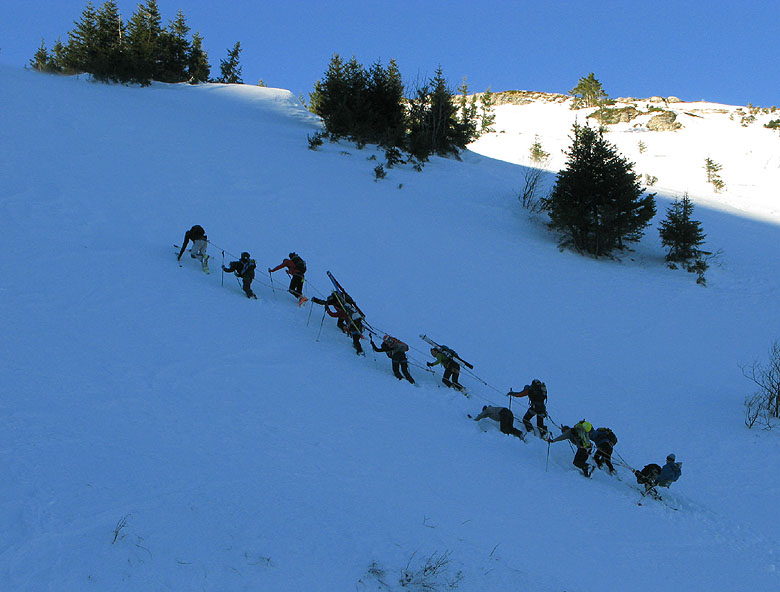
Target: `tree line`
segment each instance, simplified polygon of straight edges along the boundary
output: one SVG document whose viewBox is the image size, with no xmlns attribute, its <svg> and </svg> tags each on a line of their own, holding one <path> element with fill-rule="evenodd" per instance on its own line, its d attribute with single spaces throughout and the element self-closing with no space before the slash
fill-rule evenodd
<svg viewBox="0 0 780 592">
<path fill-rule="evenodd" d="M 410 90 L 405 87 L 396 63 L 393 59 L 385 66 L 377 62 L 367 69 L 353 57 L 346 62 L 337 54 L 332 58 L 322 79 L 316 83 L 309 102 L 309 109 L 322 118 L 327 134 L 334 138 L 348 138 L 359 145 L 371 143 L 380 145 L 391 151 L 404 151 L 419 162 L 425 162 L 431 154 L 445 155 L 456 154 L 483 133 L 490 131 L 494 118 L 492 111 L 492 93 L 483 93 L 479 107 L 474 96 L 468 97 L 468 87 L 464 80 L 459 97 L 451 90 L 440 65 L 431 79 Z"/>
<path fill-rule="evenodd" d="M 152 80 L 170 83 L 188 82 L 196 83 L 209 81 L 211 68 L 202 45 L 203 37 L 197 32 L 190 37 L 190 30 L 182 10 L 178 11 L 176 18 L 164 26 L 159 8 L 156 0 L 145 0 L 127 22 L 122 20 L 116 1 L 108 0 L 98 8 L 89 0 L 68 36 L 67 44 L 58 39 L 49 51 L 44 40 L 30 62 L 32 68 L 40 71 L 71 74 L 88 73 L 99 81 L 148 85 Z M 221 75 L 217 82 L 241 82 L 239 65 L 240 43 L 236 44 L 221 63 Z"/>
</svg>

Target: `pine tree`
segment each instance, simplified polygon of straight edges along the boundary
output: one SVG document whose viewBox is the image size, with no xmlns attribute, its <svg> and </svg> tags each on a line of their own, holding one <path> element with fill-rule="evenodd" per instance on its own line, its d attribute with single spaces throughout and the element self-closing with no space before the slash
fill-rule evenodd
<svg viewBox="0 0 780 592">
<path fill-rule="evenodd" d="M 430 105 L 430 113 L 431 121 L 430 130 L 432 151 L 437 154 L 444 155 L 457 152 L 457 148 L 464 148 L 470 136 L 470 130 L 467 124 L 459 125 L 457 119 L 457 109 L 453 95 L 443 74 L 441 66 L 439 66 L 431 82 Z"/>
<path fill-rule="evenodd" d="M 168 28 L 160 33 L 160 66 L 157 81 L 173 83 L 182 82 L 188 80 L 188 61 L 191 49 L 187 37 L 190 30 L 186 23 L 186 19 L 183 12 L 179 9 L 176 19 L 170 22 Z"/>
<path fill-rule="evenodd" d="M 334 54 L 323 79 L 315 83 L 314 89 L 309 98 L 310 110 L 321 117 L 328 133 L 338 136 L 347 136 L 349 131 L 348 116 L 346 111 L 347 97 L 347 85 L 343 62 L 338 54 Z"/>
<path fill-rule="evenodd" d="M 65 66 L 70 72 L 81 73 L 90 72 L 94 70 L 97 52 L 97 14 L 93 3 L 89 0 L 78 21 L 74 22 L 75 28 L 68 33 L 69 39 L 65 56 Z"/>
<path fill-rule="evenodd" d="M 530 154 L 530 158 L 533 163 L 538 165 L 542 165 L 549 159 L 550 153 L 546 152 L 543 148 L 541 141 L 538 135 L 536 135 L 533 143 L 529 150 Z"/>
<path fill-rule="evenodd" d="M 476 96 L 472 95 L 470 100 L 468 94 L 468 84 L 465 76 L 461 86 L 458 90 L 460 94 L 458 103 L 460 116 L 456 121 L 456 140 L 462 148 L 479 137 L 479 123 Z"/>
<path fill-rule="evenodd" d="M 119 81 L 124 80 L 126 69 L 126 64 L 124 51 L 126 38 L 126 28 L 120 16 L 117 3 L 113 0 L 108 0 L 101 6 L 96 15 L 95 53 L 93 65 L 90 71 L 97 80 L 110 81 Z"/>
<path fill-rule="evenodd" d="M 48 51 L 46 47 L 44 39 L 42 37 L 40 46 L 30 61 L 30 67 L 35 70 L 43 72 L 48 71 L 48 65 L 50 60 Z"/>
<path fill-rule="evenodd" d="M 60 38 L 58 38 L 49 54 L 48 70 L 52 72 L 64 72 L 65 70 L 67 47 L 62 42 Z"/>
<path fill-rule="evenodd" d="M 593 107 L 601 105 L 607 98 L 607 93 L 603 90 L 602 85 L 595 77 L 593 71 L 586 77 L 582 77 L 574 88 L 568 93 L 575 97 L 574 108 L 589 107 Z"/>
<path fill-rule="evenodd" d="M 126 79 L 148 86 L 151 80 L 159 79 L 160 36 L 162 32 L 160 15 L 156 0 L 147 0 L 146 5 L 140 5 L 129 21 L 127 28 L 129 66 L 126 75 Z"/>
<path fill-rule="evenodd" d="M 550 227 L 562 233 L 561 245 L 572 246 L 578 251 L 591 253 L 597 257 L 611 254 L 613 250 L 624 248 L 624 243 L 638 241 L 655 213 L 654 194 L 645 195 L 633 170 L 633 165 L 618 153 L 616 149 L 604 139 L 603 132 L 575 124 L 573 142 L 567 154 L 568 158 L 566 168 L 559 173 L 554 189 L 544 204 L 551 218 Z"/>
<path fill-rule="evenodd" d="M 389 148 L 394 147 L 402 147 L 405 133 L 405 116 L 403 102 L 403 94 L 404 90 L 399 70 L 395 61 L 391 60 L 387 68 L 384 68 L 380 62 L 374 63 L 370 69 L 367 76 L 365 94 L 368 122 L 365 141 L 382 145 Z"/>
<path fill-rule="evenodd" d="M 367 94 L 368 84 L 368 74 L 358 60 L 353 56 L 344 66 L 344 78 L 346 86 L 345 102 L 343 113 L 345 117 L 345 135 L 361 143 L 365 143 L 367 138 L 372 136 L 370 120 L 371 117 Z"/>
<path fill-rule="evenodd" d="M 676 199 L 668 209 L 666 218 L 660 224 L 659 233 L 663 246 L 669 249 L 665 261 L 672 263 L 687 263 L 699 257 L 701 253 L 698 248 L 703 243 L 706 236 L 702 230 L 700 222 L 692 218 L 694 206 L 686 193 L 681 199 Z"/>
<path fill-rule="evenodd" d="M 220 76 L 216 82 L 228 84 L 239 84 L 243 83 L 241 76 L 241 72 L 242 68 L 239 62 L 239 58 L 241 50 L 240 42 L 237 42 L 229 51 L 226 59 L 220 61 Z"/>
<path fill-rule="evenodd" d="M 208 82 L 210 74 L 210 67 L 206 53 L 202 47 L 203 39 L 198 32 L 193 35 L 189 54 L 187 60 L 187 72 L 190 83 Z"/>
<path fill-rule="evenodd" d="M 479 135 L 495 132 L 494 126 L 496 119 L 494 108 L 494 96 L 489 86 L 488 89 L 484 92 L 480 98 L 480 104 L 481 110 Z"/>
</svg>

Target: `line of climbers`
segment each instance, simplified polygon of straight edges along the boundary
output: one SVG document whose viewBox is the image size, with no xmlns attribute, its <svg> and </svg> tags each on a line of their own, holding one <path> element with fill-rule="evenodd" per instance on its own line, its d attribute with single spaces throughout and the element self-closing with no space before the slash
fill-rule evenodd
<svg viewBox="0 0 780 592">
<path fill-rule="evenodd" d="M 547 389 L 545 383 L 535 379 L 520 392 L 508 391 L 507 397 L 529 397 L 529 407 L 522 420 L 525 432 L 514 427 L 514 415 L 509 407 L 483 406 L 481 413 L 473 419 L 477 421 L 488 418 L 498 422 L 500 431 L 524 440 L 528 433 L 536 435 L 550 444 L 562 441 L 569 441 L 576 449 L 573 465 L 582 471 L 584 476 L 589 477 L 596 468 L 606 467 L 610 475 L 616 474 L 612 455 L 618 440 L 612 429 L 607 427 L 600 427 L 594 430 L 592 424 L 584 419 L 571 426 L 561 425 L 561 435 L 552 439 L 543 419 L 548 416 L 546 407 L 547 399 Z M 657 495 L 653 488 L 659 486 L 668 487 L 681 476 L 681 462 L 676 462 L 676 456 L 672 453 L 667 456 L 666 464 L 662 467 L 654 463 L 648 464 L 640 471 L 629 468 L 636 478 L 638 483 L 645 487 L 645 493 L 651 492 Z M 595 467 L 587 462 L 595 446 L 593 457 Z M 537 422 L 536 431 L 530 420 L 535 416 Z"/>
<path fill-rule="evenodd" d="M 514 427 L 514 415 L 510 408 L 485 405 L 475 421 L 487 418 L 499 422 L 500 432 L 525 440 L 526 434 L 533 433 L 550 444 L 568 440 L 576 449 L 573 464 L 588 478 L 596 468 L 606 466 L 610 475 L 616 474 L 611 455 L 619 439 L 609 427 L 600 427 L 594 430 L 592 424 L 583 419 L 572 426 L 562 425 L 560 436 L 552 438 L 544 421 L 547 416 L 547 389 L 545 383 L 534 378 L 522 391 L 516 392 L 510 389 L 506 396 L 512 398 L 528 397 L 529 405 L 522 422 L 525 432 Z M 365 355 L 360 340 L 367 328 L 372 349 L 378 353 L 384 352 L 391 361 L 393 374 L 397 379 L 416 384 L 409 371 L 407 354 L 409 345 L 390 335 L 384 334 L 380 347 L 373 342 L 374 331 L 365 322 L 365 316 L 352 298 L 343 290 L 333 289 L 326 299 L 311 297 L 311 303 L 324 306 L 326 314 L 337 319 L 337 326 L 352 339 L 353 347 L 358 355 Z M 625 465 L 635 476 L 639 484 L 645 486 L 645 492 L 656 495 L 655 486 L 668 487 L 681 476 L 681 462 L 677 462 L 674 454 L 670 452 L 663 467 L 651 462 L 640 471 Z M 465 387 L 459 383 L 460 365 L 457 360 L 473 368 L 448 347 L 421 336 L 427 342 L 432 345 L 430 352 L 435 361 L 426 363 L 428 369 L 440 364 L 443 369 L 442 384 L 465 393 Z M 307 264 L 297 253 L 292 252 L 278 266 L 268 269 L 269 275 L 283 268 L 290 277 L 288 292 L 296 298 L 300 307 L 310 300 L 302 294 Z M 239 259 L 221 268 L 225 273 L 234 273 L 242 282 L 242 289 L 248 298 L 258 298 L 250 287 L 255 277 L 256 262 L 247 251 L 242 253 Z M 196 225 L 186 231 L 178 258 L 179 262 L 189 242 L 193 243 L 190 256 L 201 261 L 204 271 L 208 273 L 207 236 L 202 226 Z M 587 462 L 594 445 L 596 449 L 593 459 L 596 467 Z M 536 431 L 531 421 L 536 416 Z M 335 286 L 341 286 L 330 276 Z"/>
</svg>

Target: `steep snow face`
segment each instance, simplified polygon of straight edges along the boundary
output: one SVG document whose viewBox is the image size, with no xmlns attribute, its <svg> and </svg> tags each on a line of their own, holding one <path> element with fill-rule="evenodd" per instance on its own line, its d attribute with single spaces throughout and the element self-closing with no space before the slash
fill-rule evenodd
<svg viewBox="0 0 780 592">
<path fill-rule="evenodd" d="M 554 168 L 561 164 L 574 111 L 543 104 L 498 109 L 499 134 L 481 139 L 460 161 L 433 158 L 420 174 L 403 165 L 377 183 L 372 172 L 383 153 L 338 142 L 310 151 L 305 138 L 321 128 L 287 91 L 228 85 L 121 87 L 0 68 L 0 210 L 4 247 L 0 283 L 4 314 L 0 372 L 0 458 L 6 477 L 0 486 L 0 577 L 6 590 L 420 590 L 403 575 L 435 562 L 426 583 L 461 590 L 527 589 L 542 590 L 777 590 L 776 496 L 780 483 L 777 435 L 744 428 L 741 401 L 752 390 L 738 367 L 763 356 L 777 335 L 779 264 L 772 256 L 780 234 L 772 208 L 756 197 L 775 190 L 777 151 L 762 143 L 767 174 L 750 178 L 756 189 L 738 190 L 745 133 L 765 137 L 760 128 L 694 118 L 669 135 L 626 129 L 609 133 L 627 149 L 642 138 L 648 149 L 635 157 L 640 171 L 659 176 L 659 217 L 671 197 L 690 191 L 712 250 L 724 250 L 702 289 L 687 272 L 666 270 L 656 228 L 619 261 L 598 261 L 558 250 L 541 217 L 528 214 L 517 201 L 529 145 L 538 133 Z M 492 422 L 468 420 L 486 404 L 507 405 L 506 392 L 537 377 L 547 382 L 551 425 L 571 424 L 583 418 L 616 430 L 619 479 L 598 471 L 587 481 L 573 466 L 570 446 L 503 436 Z M 325 296 L 331 288 L 324 271 L 331 270 L 350 291 L 378 333 L 392 333 L 407 342 L 417 387 L 395 380 L 385 355 L 360 357 L 320 306 L 297 308 L 281 272 L 266 274 L 293 249 L 308 261 L 306 295 Z M 658 502 L 641 498 L 629 468 L 661 461 L 671 451 L 683 462 L 683 476 Z M 442 387 L 420 332 L 447 344 L 475 366 L 460 376 L 473 398 Z M 178 266 L 173 245 L 196 222 L 210 235 L 211 276 L 186 254 Z M 244 249 L 257 258 L 256 301 L 247 301 L 234 278 L 218 270 Z M 727 191 L 715 196 L 700 180 L 706 154 L 721 164 Z M 523 398 L 511 406 L 518 417 L 526 410 Z"/>
</svg>

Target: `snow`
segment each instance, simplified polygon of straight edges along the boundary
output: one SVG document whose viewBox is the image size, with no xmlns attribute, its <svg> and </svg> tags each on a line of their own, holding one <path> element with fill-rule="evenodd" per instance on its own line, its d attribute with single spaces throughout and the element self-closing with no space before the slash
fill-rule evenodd
<svg viewBox="0 0 780 592">
<path fill-rule="evenodd" d="M 5 252 L 0 271 L 3 318 L 0 419 L 0 580 L 3 590 L 422 590 L 401 576 L 439 558 L 446 564 L 427 583 L 459 590 L 778 590 L 776 526 L 780 448 L 777 434 L 744 427 L 742 401 L 753 390 L 739 368 L 763 357 L 777 336 L 779 266 L 777 259 L 780 138 L 760 120 L 746 128 L 728 117 L 735 107 L 670 103 L 685 127 L 677 132 L 650 132 L 626 123 L 607 135 L 644 172 L 658 177 L 658 218 L 634 251 L 616 260 L 596 260 L 560 250 L 541 217 L 526 212 L 516 199 L 535 134 L 551 155 L 547 185 L 563 162 L 575 113 L 564 103 L 498 107 L 498 133 L 479 139 L 462 160 L 434 158 L 421 173 L 400 166 L 376 183 L 374 149 L 329 142 L 313 152 L 306 141 L 320 126 L 287 90 L 229 85 L 122 87 L 1 67 L 0 72 L 0 218 Z M 551 419 L 570 425 L 582 418 L 615 429 L 620 457 L 636 469 L 675 452 L 684 472 L 660 502 L 642 500 L 630 471 L 619 465 L 620 481 L 598 470 L 588 481 L 571 465 L 573 452 L 565 442 L 548 445 L 502 435 L 490 420 L 474 423 L 466 417 L 538 377 L 547 383 Z M 298 309 L 279 271 L 272 292 L 266 271 L 293 249 L 307 259 L 308 296 L 328 293 L 330 269 L 358 302 L 373 326 L 409 342 L 417 387 L 395 380 L 385 355 L 359 357 L 320 307 Z M 671 199 L 689 192 L 712 251 L 723 249 L 701 288 L 690 273 L 666 269 L 656 227 Z M 423 370 L 429 357 L 420 332 L 454 348 L 476 368 L 460 376 L 474 396 L 468 400 Z M 246 300 L 234 278 L 219 274 L 223 248 L 226 260 L 246 249 L 258 260 L 257 301 Z M 211 241 L 211 276 L 185 254 L 179 267 L 172 246 L 192 224 L 203 224 Z M 718 195 L 706 185 L 703 166 L 706 156 L 721 164 L 726 190 Z"/>
</svg>

